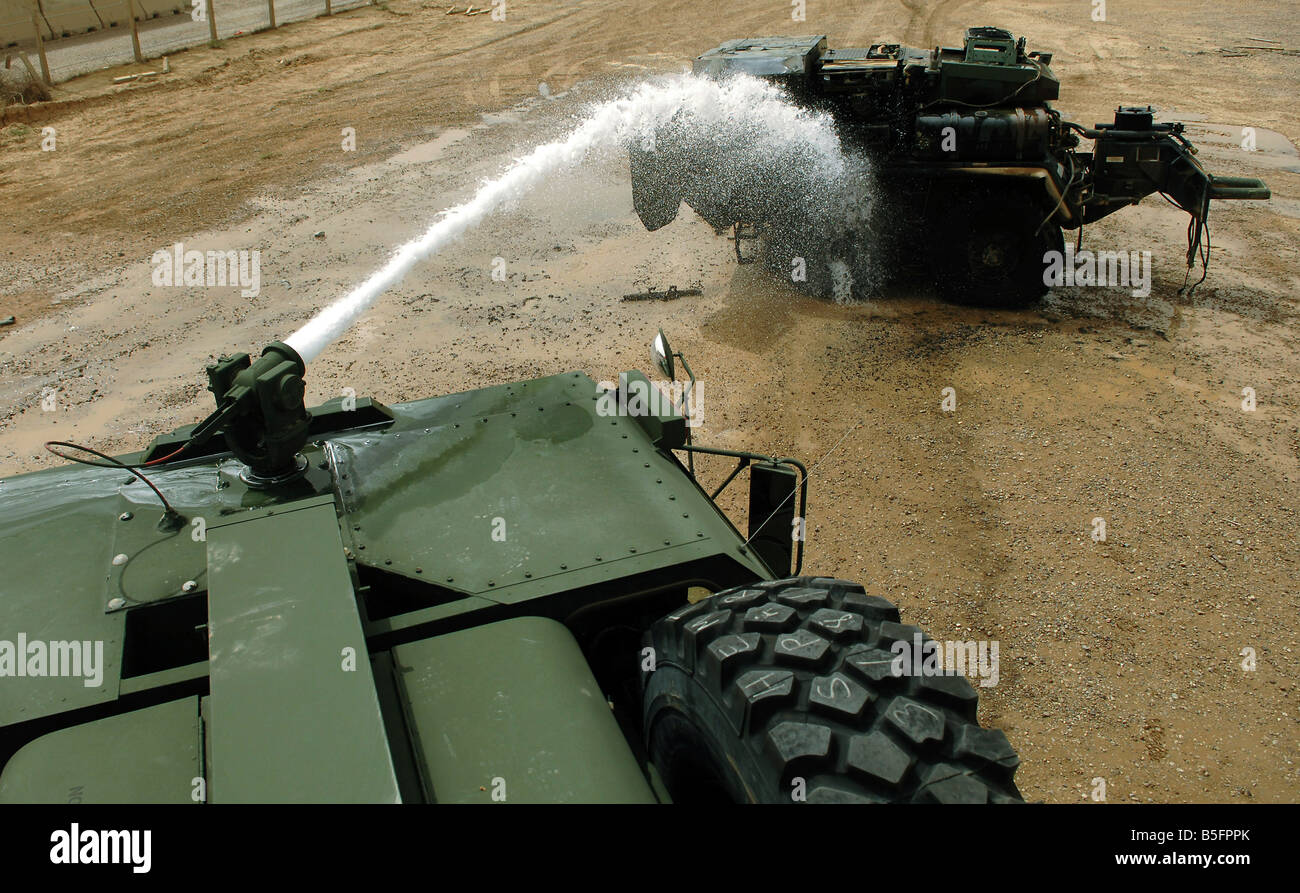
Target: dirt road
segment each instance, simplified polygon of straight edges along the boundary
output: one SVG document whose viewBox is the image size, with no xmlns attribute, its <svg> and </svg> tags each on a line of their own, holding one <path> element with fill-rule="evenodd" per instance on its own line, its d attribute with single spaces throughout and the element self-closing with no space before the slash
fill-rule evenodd
<svg viewBox="0 0 1300 893">
<path fill-rule="evenodd" d="M 201 376 L 208 357 L 281 338 L 363 278 L 400 244 L 527 147 L 564 131 L 587 102 L 648 72 L 669 71 L 725 38 L 755 33 L 829 33 L 837 44 L 955 42 L 966 25 L 1001 24 L 1055 53 L 1064 113 L 1081 122 L 1107 121 L 1116 103 L 1150 102 L 1188 127 L 1215 172 L 1264 177 L 1275 199 L 1215 208 L 1211 275 L 1190 300 L 1182 296 L 1185 217 L 1152 199 L 1088 229 L 1091 247 L 1153 252 L 1154 286 L 1146 299 L 1119 289 L 1059 288 L 1034 312 L 961 310 L 920 294 L 847 307 L 799 296 L 753 267 L 735 267 L 729 243 L 687 212 L 663 231 L 647 235 L 632 214 L 625 159 L 608 156 L 551 182 L 420 267 L 310 368 L 309 403 L 350 389 L 390 402 L 577 368 L 600 380 L 648 363 L 646 344 L 661 324 L 704 381 L 704 441 L 820 461 L 813 478 L 807 568 L 874 586 L 937 639 L 998 639 L 1002 678 L 982 693 L 982 721 L 1004 729 L 1021 754 L 1020 786 L 1029 799 L 1084 801 L 1104 778 L 1109 801 L 1294 801 L 1300 798 L 1297 745 L 1300 581 L 1300 357 L 1300 161 L 1295 154 L 1300 56 L 1272 50 L 1219 50 L 1269 39 L 1300 48 L 1291 3 L 1110 1 L 1105 23 L 1078 0 L 809 2 L 807 23 L 790 23 L 788 3 L 730 2 L 723 18 L 690 0 L 512 1 L 504 24 L 402 0 L 178 55 L 161 83 L 104 92 L 109 72 L 68 83 L 69 105 L 0 132 L 2 304 L 19 324 L 0 330 L 0 470 L 7 474 L 51 464 L 38 445 L 53 435 L 121 452 L 209 411 Z M 177 241 L 205 249 L 260 249 L 261 292 L 153 286 L 151 253 Z M 622 293 L 669 284 L 700 286 L 702 297 L 620 304 Z M 1263 152 L 1240 150 L 1244 126 L 1256 128 Z M 41 126 L 56 128 L 58 149 L 40 152 Z M 940 412 L 943 388 L 956 389 L 958 410 Z M 491 280 L 494 257 L 506 259 L 507 282 Z M 356 152 L 342 151 L 343 128 L 356 129 Z M 1095 517 L 1107 522 L 1106 542 L 1091 539 Z M 1245 387 L 1258 395 L 1254 412 L 1241 408 Z M 1244 671 L 1242 649 L 1252 649 L 1258 668 Z"/>
</svg>

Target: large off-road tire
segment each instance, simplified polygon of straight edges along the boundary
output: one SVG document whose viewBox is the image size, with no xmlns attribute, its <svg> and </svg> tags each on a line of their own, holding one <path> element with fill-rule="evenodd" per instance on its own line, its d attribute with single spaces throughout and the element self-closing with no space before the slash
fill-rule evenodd
<svg viewBox="0 0 1300 893">
<path fill-rule="evenodd" d="M 801 577 L 730 589 L 674 611 L 654 625 L 649 635 L 656 668 L 643 674 L 643 711 L 649 756 L 675 801 L 792 802 L 804 794 L 808 802 L 1020 802 L 1013 776 L 1019 761 L 1003 732 L 978 726 L 975 689 L 961 676 L 894 676 L 892 645 L 897 639 L 912 643 L 916 628 L 900 624 L 896 607 L 858 585 L 836 579 Z"/>
<path fill-rule="evenodd" d="M 1048 213 L 1042 202 L 1014 192 L 999 194 L 982 189 L 960 193 L 933 218 L 930 228 L 930 261 L 939 298 L 957 303 L 990 307 L 1014 308 L 1029 305 L 1041 299 L 1049 291 L 1044 279 L 1046 251 L 1063 252 L 1064 244 L 1061 228 L 1054 222 L 1043 223 Z"/>
</svg>

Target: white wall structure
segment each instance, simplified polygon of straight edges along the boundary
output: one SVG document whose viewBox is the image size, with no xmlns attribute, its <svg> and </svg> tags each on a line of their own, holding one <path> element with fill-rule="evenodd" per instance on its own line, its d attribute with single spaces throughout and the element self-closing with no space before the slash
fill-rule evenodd
<svg viewBox="0 0 1300 893">
<path fill-rule="evenodd" d="M 48 41 L 105 30 L 124 29 L 128 21 L 128 0 L 0 0 L 0 49 L 19 43 L 29 45 L 34 39 L 32 15 L 35 9 L 42 38 Z M 190 0 L 135 0 L 136 19 L 140 21 L 189 13 Z"/>
</svg>

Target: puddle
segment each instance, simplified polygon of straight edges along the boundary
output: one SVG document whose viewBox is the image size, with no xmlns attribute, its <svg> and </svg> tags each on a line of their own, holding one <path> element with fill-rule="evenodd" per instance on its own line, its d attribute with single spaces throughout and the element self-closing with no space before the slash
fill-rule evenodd
<svg viewBox="0 0 1300 893">
<path fill-rule="evenodd" d="M 398 164 L 427 163 L 437 160 L 445 149 L 459 141 L 469 134 L 470 130 L 454 128 L 449 128 L 440 133 L 436 138 L 428 142 L 415 145 L 391 157 L 387 162 Z"/>
<path fill-rule="evenodd" d="M 1282 134 L 1272 130 L 1254 127 L 1255 150 L 1251 151 L 1242 148 L 1245 135 L 1243 126 L 1217 123 L 1187 121 L 1186 135 L 1198 149 L 1208 150 L 1209 155 L 1221 157 L 1230 154 L 1257 167 L 1300 173 L 1300 150 Z M 1174 116 L 1160 115 L 1160 119 L 1177 120 Z"/>
</svg>

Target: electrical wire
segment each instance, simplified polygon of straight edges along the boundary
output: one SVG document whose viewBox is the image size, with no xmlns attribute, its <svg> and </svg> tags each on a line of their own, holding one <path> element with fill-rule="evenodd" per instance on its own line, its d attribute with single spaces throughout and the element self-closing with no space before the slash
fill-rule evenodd
<svg viewBox="0 0 1300 893">
<path fill-rule="evenodd" d="M 1035 60 L 1036 73 L 1034 78 L 1022 84 L 1008 95 L 992 102 L 981 104 L 970 103 L 958 100 L 942 98 L 933 101 L 922 107 L 923 111 L 937 105 L 954 105 L 976 109 L 985 109 L 1004 105 L 1016 97 L 1023 91 L 1043 78 L 1043 66 Z"/>
<path fill-rule="evenodd" d="M 1189 261 L 1183 287 L 1179 291 L 1180 296 L 1185 291 L 1187 298 L 1191 298 L 1195 290 L 1208 277 L 1208 264 L 1210 259 L 1211 245 L 1210 232 L 1207 214 L 1200 218 L 1194 217 L 1189 223 Z M 1187 281 L 1190 276 L 1194 257 L 1199 258 L 1202 266 L 1202 276 L 1188 288 Z M 1197 230 L 1194 237 L 1192 231 L 1194 226 Z M 1203 245 L 1201 237 L 1203 233 L 1204 237 Z"/>
<path fill-rule="evenodd" d="M 95 467 L 131 470 L 155 466 L 172 459 L 191 446 L 193 442 L 192 439 L 184 442 L 180 447 L 161 457 L 142 463 L 128 464 L 84 446 L 60 441 L 50 441 L 45 444 L 46 450 L 66 460 Z M 49 448 L 51 444 L 64 446 L 74 449 L 85 451 L 109 460 L 108 462 L 98 462 L 67 456 Z"/>
<path fill-rule="evenodd" d="M 1178 291 L 1179 296 L 1185 294 L 1189 299 L 1198 286 L 1203 283 L 1208 276 L 1208 267 L 1211 251 L 1211 242 L 1208 218 L 1208 207 L 1209 201 L 1207 184 L 1207 194 L 1202 211 L 1198 214 L 1182 204 L 1162 190 L 1158 190 L 1158 194 L 1170 204 L 1188 214 L 1190 218 L 1187 233 L 1187 268 L 1183 284 Z M 1197 260 L 1201 261 L 1202 273 L 1201 278 L 1189 286 L 1190 274 Z"/>
<path fill-rule="evenodd" d="M 1211 243 L 1208 219 L 1211 183 L 1207 180 L 1200 210 L 1196 212 L 1170 196 L 1150 174 L 1139 168 L 1144 177 L 1155 187 L 1155 191 L 1170 204 L 1189 215 L 1187 238 L 1188 244 L 1184 282 L 1176 294 L 1190 298 L 1197 287 L 1207 279 L 1211 249 Z M 1196 165 L 1190 154 L 1183 146 L 1176 144 L 1172 147 L 1184 161 Z M 1200 278 L 1189 286 L 1190 274 L 1197 260 L 1201 262 L 1202 274 Z M 1184 146 L 1190 144 L 1178 134 L 1173 134 Z"/>
<path fill-rule="evenodd" d="M 1076 171 L 1074 166 L 1073 153 L 1068 151 L 1066 158 L 1070 166 L 1070 175 L 1066 183 L 1065 188 L 1061 190 L 1060 198 L 1050 213 L 1043 220 L 1036 229 L 1034 234 L 1037 235 L 1043 228 L 1059 211 L 1065 203 L 1069 192 L 1073 187 L 1076 175 Z"/>
<path fill-rule="evenodd" d="M 49 441 L 44 443 L 44 448 L 49 452 L 65 460 L 94 467 L 109 468 L 118 468 L 128 471 L 146 484 L 160 500 L 168 516 L 178 517 L 179 515 L 155 485 L 137 469 L 153 463 L 145 463 L 145 465 L 130 465 L 89 447 L 62 441 Z M 55 448 L 60 447 L 85 452 L 106 460 L 106 462 L 96 462 L 68 455 Z"/>
</svg>

